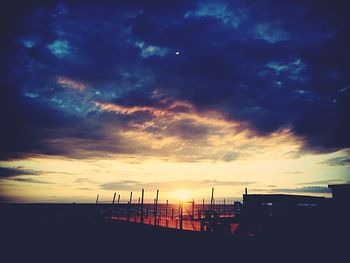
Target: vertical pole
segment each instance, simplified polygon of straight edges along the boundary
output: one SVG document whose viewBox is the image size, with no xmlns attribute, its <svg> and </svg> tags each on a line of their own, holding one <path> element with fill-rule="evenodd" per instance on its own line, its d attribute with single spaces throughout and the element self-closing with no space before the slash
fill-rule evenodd
<svg viewBox="0 0 350 263">
<path fill-rule="evenodd" d="M 198 217 L 200 220 L 200 231 L 202 232 L 204 231 L 204 227 L 205 213 L 205 200 L 203 197 L 202 202 L 202 211 L 201 215 L 200 213 L 198 213 Z"/>
<path fill-rule="evenodd" d="M 143 213 L 144 205 L 143 207 L 144 203 L 144 189 L 142 189 L 141 200 L 141 211 L 140 222 L 143 223 Z"/>
<path fill-rule="evenodd" d="M 211 213 L 213 211 L 213 207 L 214 197 L 214 188 L 212 188 L 211 201 L 211 208 L 210 206 Z"/>
<path fill-rule="evenodd" d="M 159 190 L 157 190 L 155 202 L 155 206 L 154 217 L 154 224 L 156 227 L 157 221 L 157 214 L 158 204 L 158 200 Z"/>
<path fill-rule="evenodd" d="M 168 227 L 168 200 L 166 200 L 166 209 L 165 213 L 166 227 Z"/>
<path fill-rule="evenodd" d="M 172 207 L 172 216 L 171 217 L 173 221 L 174 219 L 174 209 Z"/>
<path fill-rule="evenodd" d="M 132 204 L 132 192 L 130 192 L 130 198 L 129 203 Z"/>
<path fill-rule="evenodd" d="M 201 210 L 199 206 L 198 205 L 197 212 L 197 218 L 200 219 L 201 217 Z"/>
<path fill-rule="evenodd" d="M 180 203 L 180 230 L 184 229 L 183 228 L 183 205 L 181 201 Z"/>
<path fill-rule="evenodd" d="M 151 225 L 152 221 L 153 220 L 153 225 L 154 223 L 155 218 L 154 220 L 155 215 L 154 217 L 155 211 L 155 197 L 154 200 L 153 209 L 152 213 L 150 208 L 150 219 L 151 217 L 150 222 Z M 153 218 L 152 217 L 153 215 Z"/>
<path fill-rule="evenodd" d="M 99 194 L 97 194 L 96 201 L 96 212 L 98 217 L 99 215 L 99 211 L 97 206 L 98 204 L 99 198 Z"/>
<path fill-rule="evenodd" d="M 132 200 L 132 192 L 130 192 L 130 198 L 128 204 L 128 221 L 130 221 L 131 210 Z"/>
<path fill-rule="evenodd" d="M 195 202 L 193 198 L 192 203 L 192 219 L 194 219 L 195 215 L 195 210 L 194 212 L 195 208 Z"/>
<path fill-rule="evenodd" d="M 224 198 L 223 208 L 223 212 L 225 215 L 226 209 L 226 201 Z"/>
<path fill-rule="evenodd" d="M 118 194 L 117 207 L 117 217 L 119 217 L 119 210 L 120 198 L 120 194 Z"/>
<path fill-rule="evenodd" d="M 127 221 L 130 221 L 130 209 L 131 211 L 130 207 L 130 203 L 131 202 L 127 201 Z"/>
<path fill-rule="evenodd" d="M 113 216 L 114 212 L 114 206 L 113 206 L 115 202 L 116 193 L 115 192 L 113 198 L 112 203 L 111 214 L 111 218 Z"/>
<path fill-rule="evenodd" d="M 114 193 L 113 200 L 112 199 L 112 204 L 116 203 L 115 202 L 116 193 Z"/>
<path fill-rule="evenodd" d="M 245 189 L 245 195 L 247 195 L 248 194 L 247 189 L 246 187 Z"/>
<path fill-rule="evenodd" d="M 136 219 L 139 217 L 140 203 L 140 198 L 139 196 L 137 205 L 136 214 L 135 221 L 136 223 Z"/>
</svg>

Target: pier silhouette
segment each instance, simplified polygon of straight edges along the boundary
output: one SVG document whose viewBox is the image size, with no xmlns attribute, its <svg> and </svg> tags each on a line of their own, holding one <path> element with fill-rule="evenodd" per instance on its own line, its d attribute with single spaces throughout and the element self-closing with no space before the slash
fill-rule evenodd
<svg viewBox="0 0 350 263">
<path fill-rule="evenodd" d="M 12 259 L 13 262 L 28 262 L 33 259 L 53 261 L 53 254 L 60 262 L 68 258 L 81 262 L 99 262 L 112 259 L 142 260 L 148 262 L 152 257 L 155 262 L 164 260 L 179 252 L 188 260 L 199 260 L 205 262 L 233 259 L 255 262 L 258 258 L 283 260 L 287 253 L 291 259 L 297 260 L 298 254 L 310 260 L 321 259 L 331 260 L 345 255 L 346 240 L 349 240 L 349 216 L 348 193 L 349 185 L 330 186 L 334 193 L 341 188 L 342 193 L 331 198 L 290 195 L 260 195 L 244 193 L 242 203 L 229 200 L 215 200 L 213 194 L 209 202 L 183 201 L 177 204 L 156 200 L 152 203 L 143 203 L 141 198 L 134 202 L 131 197 L 127 203 L 120 203 L 120 195 L 115 194 L 111 203 L 102 203 L 98 200 L 92 204 L 1 204 L 1 226 L 3 255 Z"/>
</svg>

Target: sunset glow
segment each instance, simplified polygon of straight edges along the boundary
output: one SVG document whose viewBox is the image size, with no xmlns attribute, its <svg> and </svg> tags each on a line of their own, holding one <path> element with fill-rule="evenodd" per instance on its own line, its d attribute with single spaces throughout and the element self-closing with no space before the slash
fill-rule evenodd
<svg viewBox="0 0 350 263">
<path fill-rule="evenodd" d="M 190 190 L 184 189 L 180 189 L 178 190 L 177 190 L 172 193 L 173 197 L 181 201 L 189 201 L 192 196 L 193 198 L 193 194 Z"/>
<path fill-rule="evenodd" d="M 50 5 L 40 1 L 23 7 L 8 18 L 14 24 L 4 38 L 7 56 L 2 61 L 5 71 L 1 80 L 0 201 L 11 202 L 94 202 L 98 194 L 101 202 L 110 203 L 115 192 L 121 195 L 121 202 L 128 202 L 131 190 L 136 203 L 143 188 L 146 200 L 152 203 L 159 188 L 161 202 L 209 198 L 213 187 L 217 199 L 241 200 L 245 187 L 251 193 L 276 193 L 309 195 L 330 197 L 329 184 L 350 182 L 350 78 L 348 52 L 349 40 L 346 27 L 342 26 L 337 9 L 315 6 L 310 3 L 287 1 L 285 6 L 258 1 L 254 5 L 244 1 L 175 1 L 171 3 L 121 2 L 101 4 L 92 0 L 89 4 L 62 2 Z"/>
</svg>

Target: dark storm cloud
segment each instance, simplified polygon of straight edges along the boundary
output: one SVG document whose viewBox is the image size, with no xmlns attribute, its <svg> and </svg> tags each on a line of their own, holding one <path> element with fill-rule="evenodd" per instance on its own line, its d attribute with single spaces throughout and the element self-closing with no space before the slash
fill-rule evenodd
<svg viewBox="0 0 350 263">
<path fill-rule="evenodd" d="M 226 118 L 243 123 L 245 128 L 250 129 L 258 136 L 264 136 L 283 128 L 288 128 L 305 140 L 304 151 L 329 152 L 350 147 L 350 125 L 348 119 L 350 111 L 350 25 L 346 1 L 331 3 L 327 1 L 282 1 L 224 1 L 220 2 L 202 1 L 146 1 L 123 1 L 115 4 L 94 2 L 61 3 L 36 1 L 18 8 L 14 3 L 3 10 L 2 25 L 9 25 L 4 34 L 1 51 L 6 53 L 1 65 L 1 79 L 0 114 L 2 128 L 0 132 L 0 159 L 14 158 L 37 153 L 68 156 L 79 158 L 111 153 L 147 153 L 147 146 L 131 146 L 118 135 L 118 131 L 129 130 L 129 121 L 136 121 L 141 124 L 152 119 L 148 114 L 135 114 L 131 117 L 99 112 L 93 101 L 111 102 L 129 106 L 160 106 L 159 100 L 175 99 L 188 101 L 200 110 L 213 109 L 224 113 Z M 206 136 L 211 130 L 182 120 L 169 126 L 168 133 L 189 140 Z M 230 153 L 223 158 L 228 161 L 235 159 L 240 153 Z"/>
<path fill-rule="evenodd" d="M 166 27 L 138 28 L 137 23 L 133 28 L 135 34 L 155 44 L 181 50 L 182 54 L 177 60 L 156 60 L 148 61 L 150 66 L 156 67 L 160 76 L 158 80 L 172 94 L 191 101 L 202 107 L 216 107 L 226 111 L 231 118 L 249 122 L 251 127 L 259 134 L 266 134 L 284 127 L 291 127 L 296 134 L 305 138 L 306 148 L 315 151 L 330 151 L 349 146 L 349 127 L 345 113 L 349 111 L 349 95 L 346 87 L 350 81 L 345 73 L 348 69 L 348 62 L 343 57 L 340 64 L 329 64 L 331 57 L 328 53 L 338 52 L 342 54 L 349 54 L 345 46 L 339 50 L 337 46 L 342 47 L 344 42 L 350 42 L 342 36 L 349 30 L 338 22 L 342 19 L 335 17 L 338 8 L 343 8 L 341 4 L 330 7 L 329 20 L 324 21 L 322 15 L 326 10 L 319 7 L 319 13 L 312 11 L 313 6 L 293 3 L 273 4 L 268 1 L 263 1 L 258 4 L 250 6 L 244 6 L 249 18 L 235 29 L 222 21 L 215 12 L 205 15 L 195 15 L 175 22 Z M 157 17 L 137 17 L 152 24 Z M 259 36 L 255 35 L 257 28 L 261 28 Z M 332 45 L 332 52 L 325 46 Z M 319 29 L 319 25 L 323 25 L 324 31 Z M 312 13 L 313 21 L 309 18 Z M 345 19 L 343 23 L 350 23 Z M 326 54 L 322 51 L 327 49 Z"/>
</svg>

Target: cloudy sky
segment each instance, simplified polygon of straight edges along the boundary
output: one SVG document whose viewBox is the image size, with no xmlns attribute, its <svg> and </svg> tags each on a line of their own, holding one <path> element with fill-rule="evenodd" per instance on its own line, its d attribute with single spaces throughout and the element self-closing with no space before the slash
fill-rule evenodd
<svg viewBox="0 0 350 263">
<path fill-rule="evenodd" d="M 330 196 L 327 184 L 348 182 L 350 178 L 350 19 L 347 1 L 187 1 L 120 1 L 116 3 L 96 1 L 68 2 L 26 1 L 14 1 L 2 7 L 1 22 L 2 41 L 1 45 L 0 150 L 0 200 L 16 202 L 93 202 L 98 193 L 102 201 L 111 201 L 114 192 L 121 194 L 122 200 L 127 200 L 129 190 L 138 193 L 144 187 L 147 199 L 152 200 L 155 189 L 160 189 L 160 199 L 176 199 L 179 191 L 186 191 L 196 198 L 209 198 L 213 186 L 217 197 L 238 199 L 247 186 L 250 193 L 286 193 Z"/>
</svg>

